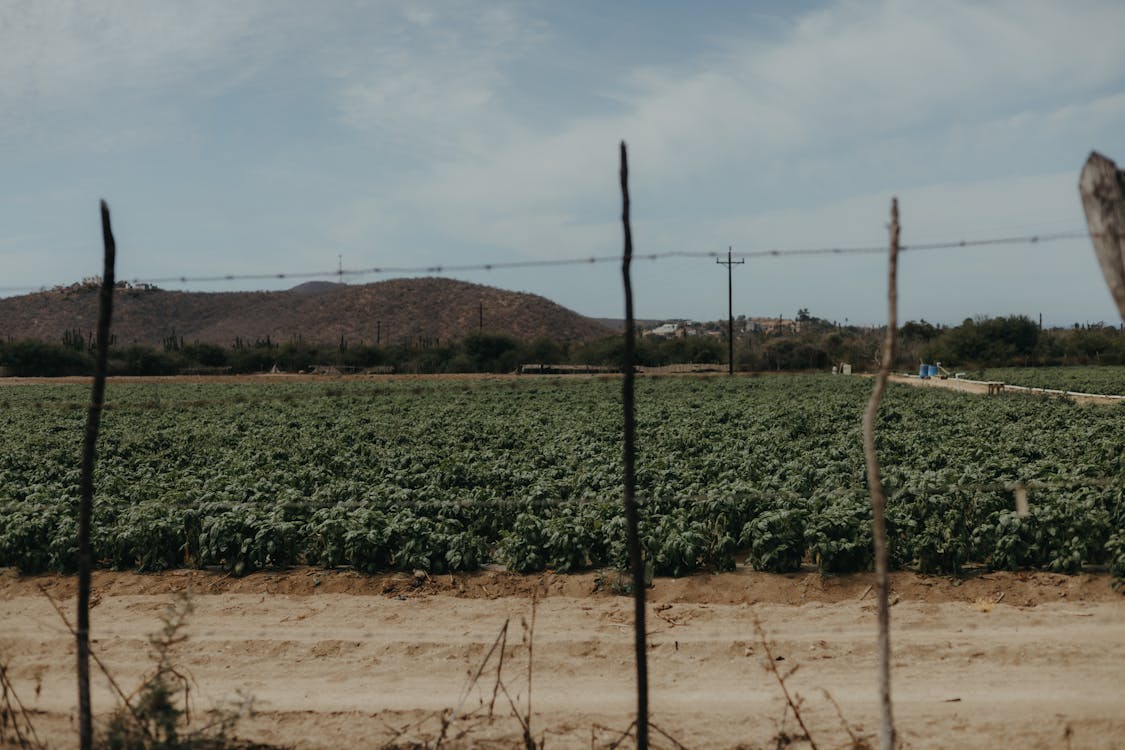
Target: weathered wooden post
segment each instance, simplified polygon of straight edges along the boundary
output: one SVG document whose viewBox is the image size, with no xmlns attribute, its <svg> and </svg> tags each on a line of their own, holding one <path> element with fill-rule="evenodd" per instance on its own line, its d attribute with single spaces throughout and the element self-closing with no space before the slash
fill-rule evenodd
<svg viewBox="0 0 1125 750">
<path fill-rule="evenodd" d="M 889 268 L 888 279 L 888 319 L 880 366 L 869 402 L 863 417 L 863 436 L 868 485 L 872 500 L 872 530 L 875 560 L 876 588 L 878 603 L 877 671 L 880 696 L 880 750 L 894 750 L 897 744 L 897 737 L 894 725 L 890 681 L 891 660 L 890 639 L 888 556 L 885 520 L 886 500 L 876 451 L 875 434 L 877 414 L 893 364 L 897 331 L 897 267 L 900 239 L 900 230 L 897 198 L 892 198 L 891 211 Z"/>
<path fill-rule="evenodd" d="M 1125 321 L 1125 171 L 1119 170 L 1114 162 L 1096 152 L 1091 152 L 1080 175 L 1079 188 L 1093 244 L 1109 289 L 1121 316 Z"/>
<path fill-rule="evenodd" d="M 623 140 L 620 145 L 620 181 L 622 196 L 622 218 L 624 234 L 624 247 L 622 265 L 626 322 L 623 363 L 623 414 L 624 418 L 623 457 L 624 473 L 623 482 L 627 545 L 633 585 L 635 650 L 637 689 L 636 750 L 648 750 L 648 685 L 644 563 L 639 536 L 639 513 L 636 500 L 635 453 L 634 367 L 635 361 L 635 322 L 631 279 L 632 245 L 628 183 L 628 168 L 626 144 Z"/>
<path fill-rule="evenodd" d="M 109 209 L 104 199 L 100 205 L 104 250 L 104 267 L 100 293 L 96 345 L 95 371 L 85 433 L 80 475 L 80 498 L 78 512 L 78 582 L 76 644 L 79 703 L 79 737 L 81 750 L 90 750 L 93 746 L 92 713 L 89 670 L 89 620 L 92 559 L 90 532 L 94 491 L 94 472 L 96 457 L 96 445 L 104 399 L 115 273 L 115 242 L 111 227 Z"/>
</svg>

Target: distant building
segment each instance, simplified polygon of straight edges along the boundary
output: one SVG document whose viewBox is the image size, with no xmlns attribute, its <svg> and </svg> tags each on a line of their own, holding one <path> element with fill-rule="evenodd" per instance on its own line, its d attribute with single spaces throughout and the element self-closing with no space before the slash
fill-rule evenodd
<svg viewBox="0 0 1125 750">
<path fill-rule="evenodd" d="M 679 323 L 665 323 L 657 327 L 646 332 L 644 335 L 658 337 L 672 337 L 685 335 Z"/>
<path fill-rule="evenodd" d="M 727 331 L 725 321 L 705 323 L 689 320 L 679 320 L 665 323 L 644 332 L 645 336 L 661 338 L 685 337 L 724 337 Z M 777 317 L 754 317 L 752 318 L 740 318 L 737 330 L 742 333 L 791 334 L 800 332 L 802 325 L 799 321 Z"/>
<path fill-rule="evenodd" d="M 800 323 L 791 319 L 787 319 L 778 317 L 753 317 L 746 320 L 746 330 L 750 332 L 773 334 L 777 334 L 796 333 L 800 331 Z"/>
</svg>

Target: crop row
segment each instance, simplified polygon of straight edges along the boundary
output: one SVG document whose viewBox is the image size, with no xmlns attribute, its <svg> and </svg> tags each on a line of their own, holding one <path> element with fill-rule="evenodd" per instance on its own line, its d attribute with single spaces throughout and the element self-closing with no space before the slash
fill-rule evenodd
<svg viewBox="0 0 1125 750">
<path fill-rule="evenodd" d="M 518 502 L 471 505 L 377 506 L 349 503 L 312 509 L 208 502 L 189 508 L 150 504 L 95 518 L 94 554 L 103 566 L 150 571 L 187 566 L 220 566 L 235 573 L 300 564 L 353 567 L 364 572 L 419 568 L 434 572 L 473 570 L 488 562 L 499 562 L 520 573 L 548 569 L 565 572 L 597 567 L 625 568 L 626 552 L 623 520 L 617 502 L 586 502 L 537 507 Z M 699 569 L 727 570 L 743 559 L 759 570 L 790 573 L 807 561 L 826 574 L 869 570 L 873 562 L 869 503 L 859 497 L 820 503 L 799 497 L 774 497 L 646 501 L 641 510 L 641 538 L 652 574 L 679 576 Z M 1111 564 L 1116 575 L 1125 575 L 1125 535 L 1121 530 L 1121 506 L 1086 490 L 1036 504 L 1028 516 L 1018 516 L 1007 496 L 892 501 L 887 511 L 892 565 L 932 573 L 958 573 L 967 562 L 980 561 L 995 569 L 1040 569 L 1074 573 L 1084 564 Z M 12 511 L 0 531 L 0 562 L 27 572 L 76 569 L 75 523 L 67 505 L 31 501 Z"/>
<path fill-rule="evenodd" d="M 93 539 L 96 560 L 103 566 L 152 570 L 184 566 L 220 566 L 235 573 L 294 564 L 348 565 L 364 571 L 423 568 L 432 571 L 470 570 L 494 561 L 521 571 L 622 567 L 626 556 L 620 508 L 620 408 L 617 381 L 524 380 L 460 383 L 233 386 L 111 386 L 98 467 Z M 682 575 L 698 569 L 724 570 L 743 560 L 762 570 L 792 571 L 805 562 L 829 574 L 871 567 L 870 511 L 858 420 L 870 383 L 856 378 L 808 377 L 644 380 L 638 389 L 639 483 L 642 540 L 653 575 Z M 1017 398 L 987 399 L 906 387 L 892 389 L 881 413 L 878 445 L 890 497 L 887 520 L 894 566 L 953 574 L 972 562 L 1003 569 L 1078 570 L 1083 564 L 1105 564 L 1125 576 L 1125 467 L 1121 466 L 1122 410 Z M 84 390 L 59 387 L 7 389 L 7 419 L 0 431 L 0 562 L 27 572 L 75 568 L 75 494 Z M 1019 516 L 1005 484 L 1017 481 L 1047 485 L 1031 493 L 1031 514 Z"/>
</svg>

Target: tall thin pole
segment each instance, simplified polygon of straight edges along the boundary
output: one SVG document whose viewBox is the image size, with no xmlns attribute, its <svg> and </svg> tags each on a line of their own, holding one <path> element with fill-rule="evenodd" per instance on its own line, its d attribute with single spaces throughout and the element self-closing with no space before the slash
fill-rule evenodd
<svg viewBox="0 0 1125 750">
<path fill-rule="evenodd" d="M 728 272 L 728 375 L 734 375 L 734 336 L 733 313 L 733 292 L 732 269 L 733 265 L 740 265 L 745 263 L 745 260 L 735 261 L 732 260 L 732 248 L 728 245 L 728 257 L 727 261 L 716 259 L 717 264 L 723 265 L 727 266 Z"/>
<path fill-rule="evenodd" d="M 637 691 L 636 747 L 640 750 L 648 750 L 648 691 L 644 568 L 638 530 L 638 512 L 635 494 L 635 445 L 634 368 L 635 326 L 630 270 L 632 255 L 627 155 L 626 146 L 622 140 L 620 147 L 620 178 L 623 204 L 622 215 L 624 234 L 624 247 L 622 268 L 624 288 L 626 321 L 623 362 L 624 470 L 624 502 L 627 544 L 633 583 L 634 606 L 635 650 Z"/>
<path fill-rule="evenodd" d="M 891 211 L 889 268 L 888 275 L 888 322 L 882 350 L 882 359 L 873 390 L 863 417 L 863 438 L 868 487 L 872 498 L 872 526 L 878 608 L 877 670 L 880 699 L 880 750 L 894 750 L 896 743 L 896 732 L 894 728 L 890 681 L 891 660 L 890 641 L 888 558 L 885 519 L 886 502 L 876 450 L 875 435 L 875 422 L 880 404 L 893 363 L 897 330 L 897 269 L 900 235 L 899 215 L 897 198 L 892 198 Z"/>
<path fill-rule="evenodd" d="M 89 619 L 92 558 L 90 533 L 94 487 L 93 475 L 96 456 L 96 444 L 104 398 L 113 292 L 115 281 L 115 241 L 112 233 L 108 205 L 102 200 L 100 207 L 104 249 L 104 267 L 99 302 L 96 347 L 95 372 L 87 419 L 80 475 L 80 497 L 78 519 L 78 582 L 76 643 L 79 702 L 79 730 L 81 750 L 91 750 L 93 741 L 89 665 Z"/>
</svg>

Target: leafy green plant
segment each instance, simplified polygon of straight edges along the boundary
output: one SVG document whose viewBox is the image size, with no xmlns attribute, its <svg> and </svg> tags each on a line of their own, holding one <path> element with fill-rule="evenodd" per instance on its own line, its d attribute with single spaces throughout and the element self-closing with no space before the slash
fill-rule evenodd
<svg viewBox="0 0 1125 750">
<path fill-rule="evenodd" d="M 793 572 L 799 569 L 805 553 L 804 530 L 807 515 L 802 509 L 788 508 L 767 511 L 744 526 L 741 537 L 742 544 L 749 547 L 748 562 L 757 570 L 776 573 Z"/>
<path fill-rule="evenodd" d="M 1105 548 L 1106 555 L 1109 561 L 1110 572 L 1116 579 L 1125 579 L 1125 530 L 1119 530 L 1110 536 L 1106 543 Z"/>
<path fill-rule="evenodd" d="M 297 535 L 302 524 L 284 517 L 283 509 L 266 509 L 255 506 L 240 505 L 231 508 L 224 513 L 204 519 L 199 539 L 201 564 L 220 565 L 235 575 L 243 575 L 259 569 L 293 564 L 298 561 Z"/>
<path fill-rule="evenodd" d="M 498 555 L 510 569 L 516 572 L 533 572 L 543 570 L 546 566 L 546 536 L 543 519 L 529 513 L 520 513 L 516 517 L 511 530 L 504 534 L 500 543 Z"/>
<path fill-rule="evenodd" d="M 24 574 L 40 573 L 45 571 L 72 572 L 77 569 L 77 513 L 66 505 L 34 502 L 27 502 L 14 505 L 0 524 L 0 566 L 12 566 Z"/>
<path fill-rule="evenodd" d="M 1033 503 L 1029 515 L 1021 516 L 1014 511 L 1002 511 L 993 515 L 988 522 L 977 528 L 972 535 L 977 548 L 992 549 L 986 560 L 992 569 L 1042 568 L 1056 572 L 1076 573 L 1085 562 L 1098 562 L 1105 558 L 1110 531 L 1109 513 L 1094 497 L 1079 495 L 1048 502 Z"/>
<path fill-rule="evenodd" d="M 333 552 L 339 551 L 342 559 L 361 572 L 372 573 L 390 569 L 392 562 L 392 550 L 389 525 L 384 514 L 366 510 L 355 515 L 345 528 L 340 547 L 332 547 Z"/>
<path fill-rule="evenodd" d="M 449 571 L 468 571 L 477 569 L 488 560 L 489 546 L 483 538 L 468 530 L 451 532 L 446 538 L 445 545 L 445 569 Z"/>
<path fill-rule="evenodd" d="M 118 384 L 99 448 L 93 543 L 98 565 L 153 570 L 179 565 L 220 566 L 235 573 L 301 563 L 376 571 L 418 567 L 437 572 L 503 561 L 514 570 L 626 568 L 627 559 L 622 512 L 619 393 L 614 382 L 523 379 L 498 383 L 443 382 L 308 384 Z M 795 570 L 808 549 L 823 571 L 865 568 L 866 498 L 855 493 L 865 476 L 857 420 L 870 389 L 858 379 L 796 376 L 727 382 L 669 378 L 642 381 L 637 413 L 643 436 L 637 469 L 641 537 L 646 564 L 663 575 L 730 568 L 740 548 L 759 569 Z M 937 390 L 891 389 L 879 441 L 890 499 L 887 513 L 893 566 L 955 574 L 968 563 L 1069 571 L 1088 563 L 1113 562 L 1107 544 L 1125 520 L 1125 492 L 1099 481 L 1122 473 L 1120 409 L 1078 407 L 1037 398 L 971 399 Z M 62 384 L 7 389 L 0 438 L 0 563 L 28 572 L 76 568 L 74 493 L 87 389 Z M 1011 492 L 979 488 L 1018 480 L 1033 487 L 1031 517 L 1015 522 Z M 1117 377 L 1104 369 L 1090 377 Z"/>
<path fill-rule="evenodd" d="M 588 568 L 592 563 L 595 528 L 590 525 L 570 508 L 566 508 L 545 520 L 542 530 L 547 556 L 547 566 L 562 574 Z"/>
<path fill-rule="evenodd" d="M 804 534 L 805 542 L 810 554 L 822 573 L 849 573 L 869 570 L 874 560 L 871 524 L 871 508 L 869 504 L 852 501 L 829 505 L 810 515 L 806 523 Z"/>
<path fill-rule="evenodd" d="M 966 507 L 969 503 L 963 497 L 949 494 L 938 488 L 927 492 L 915 490 L 904 497 L 891 502 L 888 507 L 888 534 L 892 563 L 899 567 L 912 567 L 922 573 L 960 574 L 963 565 L 971 558 L 972 541 Z"/>
<path fill-rule="evenodd" d="M 1043 558 L 1043 552 L 1038 544 L 1036 519 L 1033 515 L 1020 516 L 1013 510 L 998 512 L 986 523 L 977 528 L 973 533 L 973 545 L 987 554 L 986 561 L 991 569 L 1008 570 L 1020 569 L 1039 564 Z"/>
<path fill-rule="evenodd" d="M 644 538 L 644 544 L 656 575 L 670 575 L 677 578 L 695 570 L 707 549 L 707 537 L 701 526 L 690 522 L 686 509 L 681 507 L 668 513 L 659 515 L 646 532 Z"/>
<path fill-rule="evenodd" d="M 140 572 L 160 571 L 176 567 L 184 563 L 186 546 L 183 520 L 175 509 L 163 507 L 151 502 L 125 510 L 124 517 L 118 518 L 111 526 L 98 525 L 94 527 L 94 557 L 118 569 L 135 569 Z"/>
</svg>

